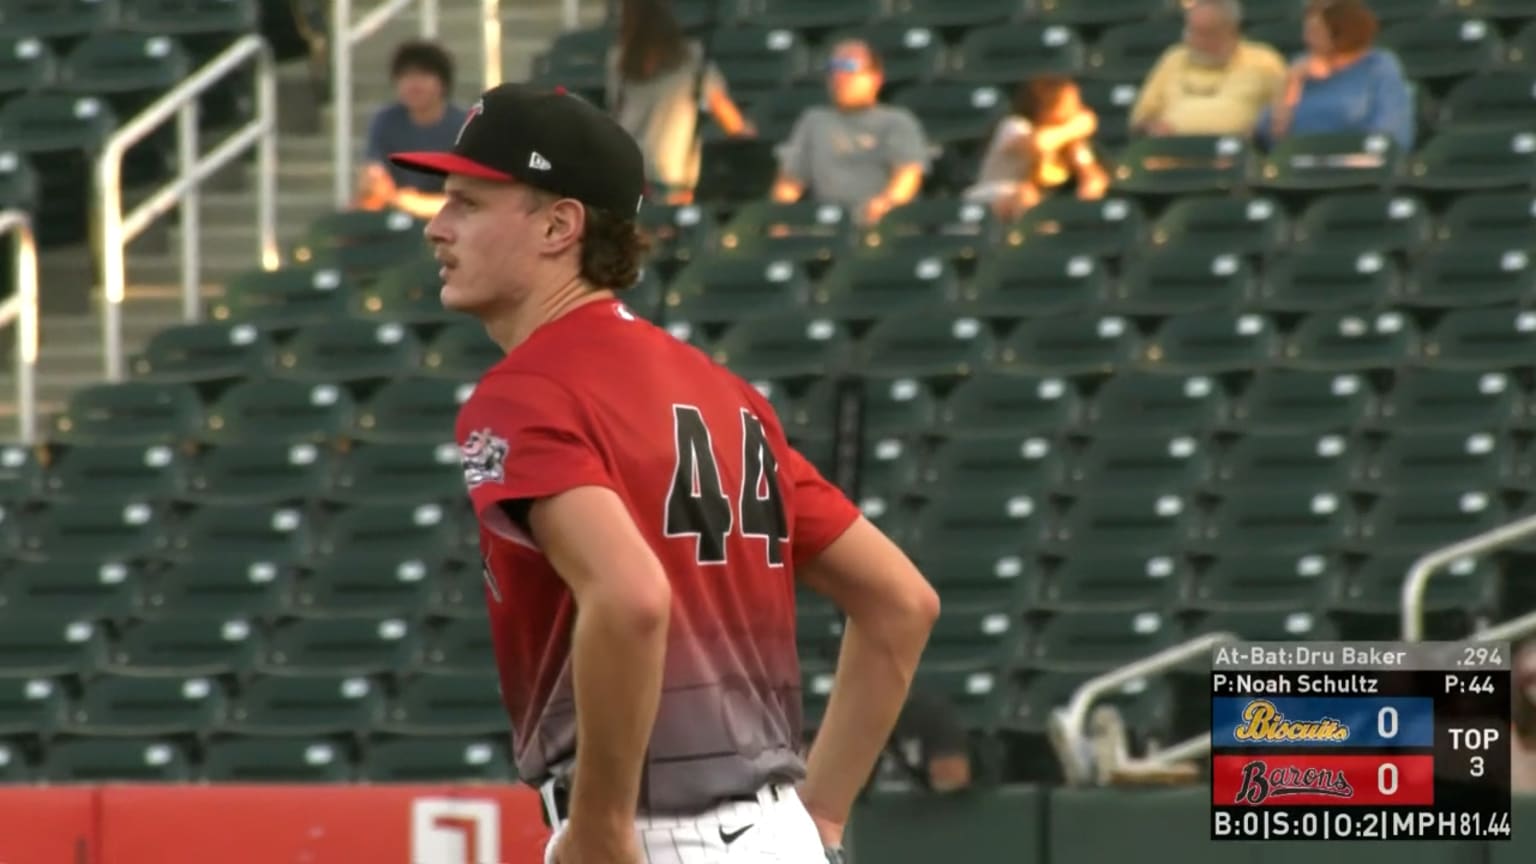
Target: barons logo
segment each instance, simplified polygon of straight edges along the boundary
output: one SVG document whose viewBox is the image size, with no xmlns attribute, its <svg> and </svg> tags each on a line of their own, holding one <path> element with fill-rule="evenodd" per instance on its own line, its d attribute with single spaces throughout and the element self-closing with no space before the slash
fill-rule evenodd
<svg viewBox="0 0 1536 864">
<path fill-rule="evenodd" d="M 504 477 L 504 462 L 508 452 L 508 445 L 505 439 L 493 434 L 490 429 L 482 429 L 471 433 L 460 447 L 462 467 L 466 484 L 471 488 L 486 483 L 500 483 Z"/>
<path fill-rule="evenodd" d="M 1271 768 L 1264 760 L 1255 760 L 1244 765 L 1239 788 L 1234 799 L 1235 803 L 1256 805 L 1261 804 L 1270 798 L 1294 795 L 1320 795 L 1341 798 L 1353 798 L 1354 790 L 1342 771 L 1320 768 L 1299 769 L 1291 765 L 1282 765 Z"/>
<path fill-rule="evenodd" d="M 1325 717 L 1315 721 L 1289 721 L 1270 700 L 1255 700 L 1244 709 L 1242 717 L 1245 722 L 1234 729 L 1234 738 L 1239 741 L 1260 742 L 1328 742 L 1333 743 L 1346 741 L 1350 735 L 1350 727 L 1336 720 Z"/>
</svg>

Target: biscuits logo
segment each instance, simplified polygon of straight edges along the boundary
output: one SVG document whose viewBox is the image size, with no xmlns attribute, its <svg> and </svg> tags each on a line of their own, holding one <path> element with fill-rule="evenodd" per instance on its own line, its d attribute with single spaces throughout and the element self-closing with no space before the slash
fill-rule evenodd
<svg viewBox="0 0 1536 864">
<path fill-rule="evenodd" d="M 1266 743 L 1271 742 L 1305 742 L 1336 743 L 1346 741 L 1350 736 L 1350 727 L 1336 720 L 1325 717 L 1315 721 L 1290 721 L 1270 700 L 1254 700 L 1245 708 L 1242 715 L 1243 723 L 1234 728 L 1234 738 L 1239 741 Z"/>
<path fill-rule="evenodd" d="M 1255 760 L 1244 765 L 1238 790 L 1234 799 L 1235 803 L 1257 805 L 1269 799 L 1295 795 L 1319 795 L 1345 799 L 1353 797 L 1354 791 L 1341 769 L 1311 768 L 1300 769 L 1292 765 L 1282 765 L 1271 768 L 1264 760 Z"/>
<path fill-rule="evenodd" d="M 506 440 L 493 434 L 490 429 L 483 429 L 471 433 L 460 447 L 462 467 L 466 484 L 471 488 L 487 483 L 498 483 L 504 480 L 504 462 L 508 452 L 508 445 Z"/>
</svg>

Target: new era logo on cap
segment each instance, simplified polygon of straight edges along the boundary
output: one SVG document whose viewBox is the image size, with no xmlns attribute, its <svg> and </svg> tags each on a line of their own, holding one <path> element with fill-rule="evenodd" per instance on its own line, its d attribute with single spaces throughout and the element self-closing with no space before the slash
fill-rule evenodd
<svg viewBox="0 0 1536 864">
<path fill-rule="evenodd" d="M 531 155 L 529 161 L 529 167 L 536 170 L 543 171 L 548 171 L 552 169 L 550 162 L 535 150 Z"/>
</svg>

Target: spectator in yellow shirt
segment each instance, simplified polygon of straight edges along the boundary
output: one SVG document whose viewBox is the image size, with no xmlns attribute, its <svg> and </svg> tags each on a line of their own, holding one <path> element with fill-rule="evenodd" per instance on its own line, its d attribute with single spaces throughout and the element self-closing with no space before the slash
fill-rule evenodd
<svg viewBox="0 0 1536 864">
<path fill-rule="evenodd" d="M 1288 66 L 1280 54 L 1270 46 L 1241 38 L 1241 4 L 1236 0 L 1194 0 L 1187 7 L 1183 43 L 1169 48 L 1155 65 L 1142 86 L 1131 116 L 1132 131 L 1150 135 L 1198 135 L 1249 134 L 1260 114 L 1284 90 Z"/>
</svg>

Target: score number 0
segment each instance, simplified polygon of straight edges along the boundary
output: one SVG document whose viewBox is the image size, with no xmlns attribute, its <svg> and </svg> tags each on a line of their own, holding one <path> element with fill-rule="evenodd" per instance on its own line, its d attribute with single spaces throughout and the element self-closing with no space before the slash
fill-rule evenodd
<svg viewBox="0 0 1536 864">
<path fill-rule="evenodd" d="M 1399 715 L 1395 706 L 1388 705 L 1378 709 L 1377 730 L 1380 739 L 1394 739 L 1399 733 Z M 1395 795 L 1399 787 L 1399 771 L 1395 763 L 1383 762 L 1378 767 L 1377 775 L 1378 791 L 1385 796 Z"/>
</svg>

